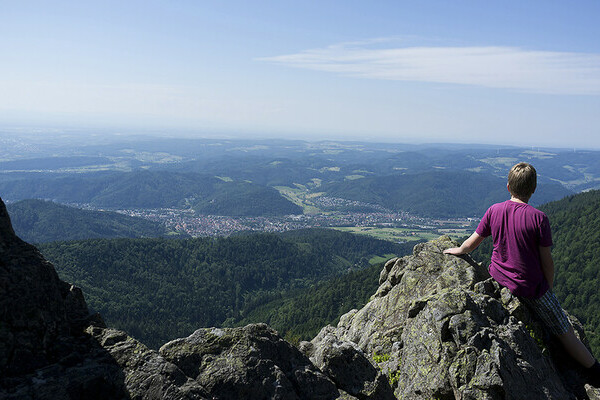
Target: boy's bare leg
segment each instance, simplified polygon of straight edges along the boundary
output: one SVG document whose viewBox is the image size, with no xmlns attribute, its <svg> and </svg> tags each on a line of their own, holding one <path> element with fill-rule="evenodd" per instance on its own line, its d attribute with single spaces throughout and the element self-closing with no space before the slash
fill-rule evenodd
<svg viewBox="0 0 600 400">
<path fill-rule="evenodd" d="M 596 360 L 585 346 L 575 334 L 572 326 L 569 331 L 562 335 L 556 335 L 561 342 L 569 354 L 585 368 L 590 368 L 595 364 Z"/>
</svg>

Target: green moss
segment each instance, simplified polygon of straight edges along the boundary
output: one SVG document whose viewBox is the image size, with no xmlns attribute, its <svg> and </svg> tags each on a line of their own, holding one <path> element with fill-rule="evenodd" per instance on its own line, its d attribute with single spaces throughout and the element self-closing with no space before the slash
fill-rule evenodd
<svg viewBox="0 0 600 400">
<path fill-rule="evenodd" d="M 373 355 L 373 359 L 376 363 L 380 363 L 388 361 L 390 359 L 390 355 L 388 354 L 382 354 L 374 353 Z"/>
<path fill-rule="evenodd" d="M 400 379 L 400 375 L 401 375 L 400 371 L 390 371 L 388 375 L 388 380 L 390 384 L 391 387 L 396 387 Z M 380 353 L 374 353 L 372 357 L 374 361 L 378 364 L 389 361 L 391 357 L 390 354 L 384 353 L 378 354 Z"/>
<path fill-rule="evenodd" d="M 526 325 L 526 329 L 531 337 L 533 338 L 537 345 L 540 350 L 540 351 L 545 352 L 543 351 L 547 349 L 543 340 L 540 336 L 536 334 L 535 330 L 529 325 Z"/>
<path fill-rule="evenodd" d="M 400 371 L 394 371 L 396 372 L 391 372 L 388 377 L 389 382 L 391 387 L 394 388 L 398 383 L 400 379 Z"/>
</svg>

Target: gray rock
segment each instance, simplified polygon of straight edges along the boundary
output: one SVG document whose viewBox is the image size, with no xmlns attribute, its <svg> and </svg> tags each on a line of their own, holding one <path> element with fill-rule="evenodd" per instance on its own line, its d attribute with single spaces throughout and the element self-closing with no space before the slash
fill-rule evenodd
<svg viewBox="0 0 600 400">
<path fill-rule="evenodd" d="M 0 376 L 8 376 L 26 374 L 55 361 L 62 353 L 53 345 L 58 342 L 59 337 L 70 335 L 81 330 L 82 325 L 87 325 L 88 309 L 80 290 L 60 280 L 53 266 L 45 260 L 36 248 L 20 240 L 14 233 L 3 202 L 0 201 Z"/>
<path fill-rule="evenodd" d="M 46 399 L 50 400 L 73 399 L 175 399 L 206 399 L 204 390 L 198 383 L 188 378 L 177 367 L 160 356 L 156 351 L 152 351 L 123 332 L 99 327 L 88 327 L 87 333 L 76 338 L 62 338 L 63 344 L 71 352 L 57 362 L 45 366 L 29 374 L 6 380 L 0 390 L 0 397 L 10 399 Z"/>
<path fill-rule="evenodd" d="M 197 382 L 190 378 L 178 367 L 161 356 L 156 351 L 148 349 L 145 345 L 130 337 L 124 332 L 116 330 L 97 327 L 88 327 L 87 332 L 115 362 L 121 373 L 124 387 L 130 399 L 163 399 L 167 400 L 186 399 L 200 399 L 209 398 L 203 387 Z"/>
<path fill-rule="evenodd" d="M 185 376 L 177 367 L 122 332 L 106 329 L 101 318 L 96 315 L 90 316 L 81 290 L 59 279 L 53 266 L 43 258 L 36 248 L 20 240 L 14 233 L 4 205 L 0 199 L 0 398 L 19 399 L 202 399 L 204 392 L 200 385 Z"/>
<path fill-rule="evenodd" d="M 340 396 L 333 382 L 317 369 L 300 351 L 280 337 L 278 333 L 264 324 L 254 324 L 241 328 L 217 328 L 199 329 L 188 337 L 172 341 L 161 347 L 160 354 L 202 385 L 213 399 L 334 399 Z"/>
<path fill-rule="evenodd" d="M 322 330 L 319 336 L 314 341 L 318 346 L 304 344 L 303 347 L 312 362 L 334 381 L 338 388 L 359 399 L 395 399 L 393 393 L 386 376 L 381 373 L 354 343 L 348 342 L 340 342 L 331 331 L 334 328 L 330 327 Z"/>
<path fill-rule="evenodd" d="M 388 261 L 380 275 L 380 287 L 368 304 L 341 317 L 337 327 L 326 327 L 309 344 L 302 344 L 313 361 L 339 385 L 320 354 L 329 354 L 335 346 L 349 342 L 355 346 L 385 374 L 393 387 L 395 396 L 400 399 L 563 399 L 592 398 L 591 387 L 586 389 L 577 366 L 565 359 L 564 350 L 543 333 L 544 329 L 521 302 L 489 278 L 486 268 L 480 266 L 469 257 L 456 257 L 442 254 L 443 249 L 457 245 L 446 236 L 436 240 L 415 246 L 413 255 Z M 583 333 L 578 323 L 573 320 L 575 326 Z"/>
</svg>

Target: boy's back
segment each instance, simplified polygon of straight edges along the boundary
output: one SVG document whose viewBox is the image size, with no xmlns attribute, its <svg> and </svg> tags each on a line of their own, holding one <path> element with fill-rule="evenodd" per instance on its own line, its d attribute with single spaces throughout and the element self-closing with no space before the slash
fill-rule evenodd
<svg viewBox="0 0 600 400">
<path fill-rule="evenodd" d="M 525 203 L 511 200 L 493 205 L 488 209 L 477 228 L 476 233 L 482 237 L 492 236 L 494 243 L 492 256 L 489 271 L 493 278 L 508 289 L 515 295 L 527 298 L 539 298 L 550 288 L 544 276 L 540 262 L 539 246 L 548 247 L 552 245 L 552 240 L 549 220 L 544 213 Z"/>
</svg>

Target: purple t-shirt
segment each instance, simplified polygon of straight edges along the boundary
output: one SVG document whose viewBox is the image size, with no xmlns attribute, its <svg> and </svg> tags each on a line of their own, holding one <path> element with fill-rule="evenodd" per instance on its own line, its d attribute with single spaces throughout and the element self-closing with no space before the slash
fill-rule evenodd
<svg viewBox="0 0 600 400">
<path fill-rule="evenodd" d="M 514 295 L 527 298 L 539 298 L 550 288 L 542 272 L 539 250 L 539 246 L 548 247 L 552 245 L 551 231 L 548 217 L 542 212 L 527 204 L 509 200 L 504 202 L 492 205 L 486 212 L 476 230 L 477 235 L 484 237 L 493 236 L 493 251 L 489 268 L 490 275 L 499 283 L 509 289 Z"/>
</svg>

